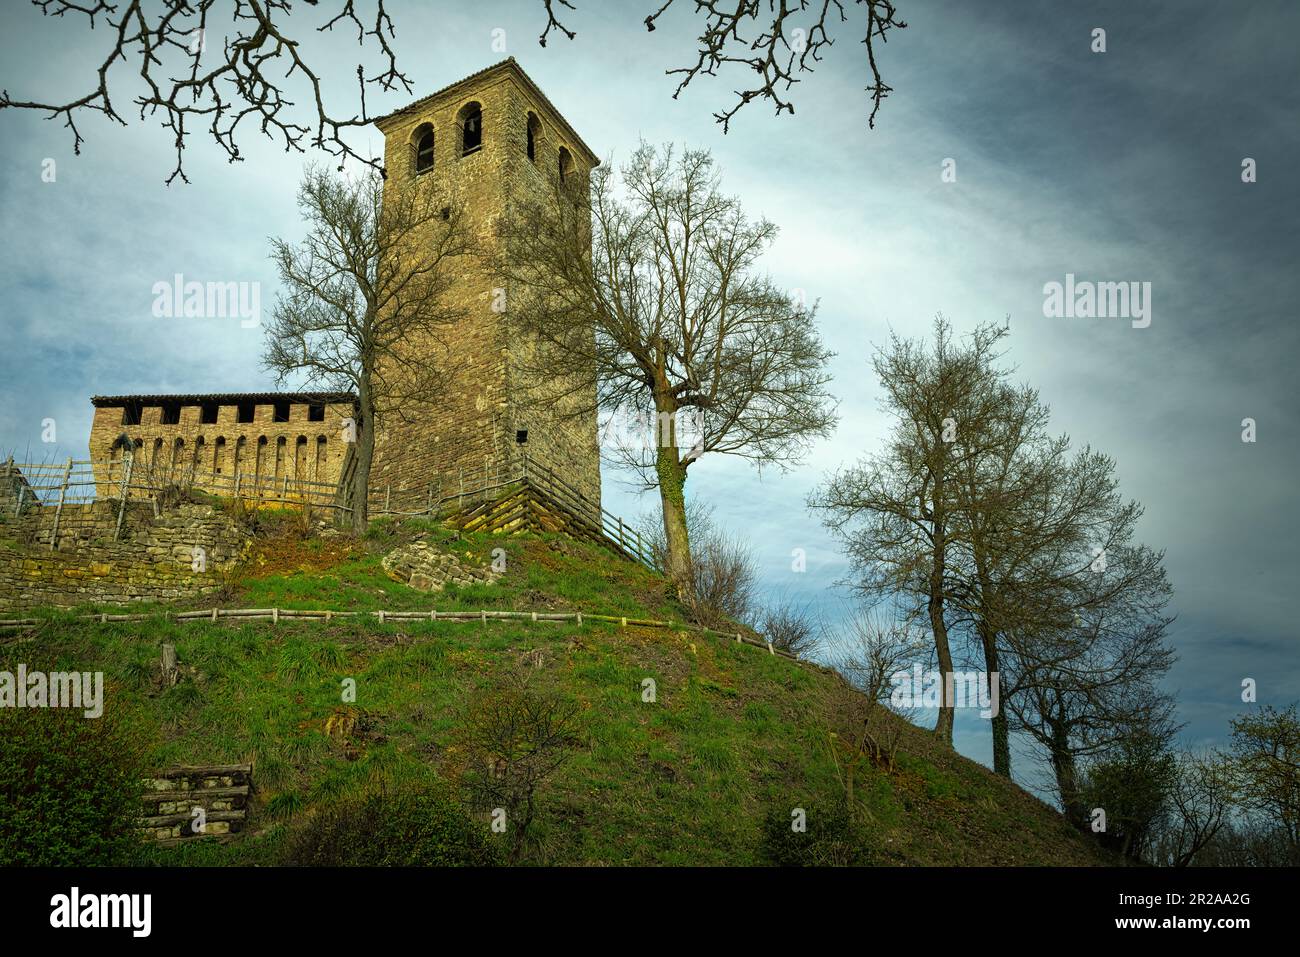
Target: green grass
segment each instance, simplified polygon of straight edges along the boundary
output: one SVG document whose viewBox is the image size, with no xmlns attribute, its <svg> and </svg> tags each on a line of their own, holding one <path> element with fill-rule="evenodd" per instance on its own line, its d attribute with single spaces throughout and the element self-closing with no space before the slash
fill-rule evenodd
<svg viewBox="0 0 1300 957">
<path fill-rule="evenodd" d="M 105 671 L 107 707 L 123 710 L 142 731 L 154 766 L 252 761 L 257 792 L 250 830 L 234 842 L 144 852 L 145 862 L 208 865 L 273 863 L 288 832 L 314 810 L 355 793 L 415 780 L 432 768 L 453 782 L 458 768 L 457 733 L 474 693 L 506 671 L 528 672 L 534 684 L 580 704 L 582 745 L 547 785 L 528 862 L 571 864 L 760 864 L 761 822 L 769 810 L 827 806 L 843 794 L 828 742 L 839 719 L 827 705 L 835 679 L 747 646 L 683 631 L 625 628 L 602 623 L 412 622 L 381 624 L 372 618 L 315 622 L 177 623 L 157 615 L 142 623 L 98 624 L 51 612 L 25 643 L 0 646 L 0 665 Z M 227 606 L 352 609 L 573 609 L 680 621 L 685 617 L 656 575 L 594 546 L 545 537 L 456 537 L 438 527 L 378 524 L 363 544 L 323 568 L 312 563 L 334 546 L 301 541 L 285 547 L 302 569 L 268 554 L 270 574 L 247 568 Z M 936 745 L 930 734 L 908 726 L 896 773 L 862 768 L 854 787 L 879 863 L 1084 864 L 1103 860 L 1053 810 L 990 772 Z M 507 571 L 497 583 L 428 596 L 385 577 L 380 554 L 420 533 L 486 564 L 497 547 L 507 550 Z M 173 689 L 156 690 L 152 669 L 163 642 L 174 644 L 186 675 Z M 347 706 L 365 718 L 366 730 L 343 741 L 326 733 L 326 721 Z M 356 702 L 345 706 L 341 695 L 346 681 L 355 681 Z M 655 680 L 656 702 L 642 701 L 642 681 Z M 533 668 L 529 658 L 539 650 L 543 667 Z"/>
</svg>

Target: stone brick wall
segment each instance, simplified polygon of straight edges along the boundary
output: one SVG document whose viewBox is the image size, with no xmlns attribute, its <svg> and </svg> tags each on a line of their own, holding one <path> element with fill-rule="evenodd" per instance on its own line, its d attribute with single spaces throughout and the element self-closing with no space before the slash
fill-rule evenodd
<svg viewBox="0 0 1300 957">
<path fill-rule="evenodd" d="M 252 765 L 229 765 L 225 766 L 184 766 L 158 771 L 144 780 L 143 827 L 145 835 L 165 845 L 206 837 L 238 834 L 244 828 L 252 795 Z M 204 811 L 202 831 L 196 830 L 195 807 Z"/>
<path fill-rule="evenodd" d="M 595 502 L 600 494 L 595 415 L 574 423 L 523 401 L 531 386 L 519 361 L 528 345 L 512 334 L 509 319 L 509 291 L 479 263 L 466 265 L 453 293 L 467 313 L 447 337 L 450 348 L 444 353 L 428 342 L 416 346 L 454 371 L 444 395 L 428 407 L 407 409 L 407 421 L 391 420 L 378 424 L 374 488 L 393 487 L 395 504 L 403 491 L 412 502 L 422 501 L 429 485 L 450 491 L 459 472 L 501 467 L 518 456 L 516 433 L 527 429 L 529 456 L 547 463 Z M 494 224 L 514 198 L 555 188 L 561 146 L 572 156 L 574 188 L 581 188 L 596 158 L 512 60 L 483 71 L 377 123 L 385 136 L 386 196 L 413 189 L 431 190 L 465 206 L 470 226 L 479 242 L 489 247 L 497 241 Z M 484 143 L 478 151 L 462 156 L 459 116 L 470 102 L 481 105 Z M 435 134 L 434 168 L 416 175 L 414 137 L 428 123 Z M 530 112 L 541 124 L 533 161 L 527 157 L 527 132 Z M 505 290 L 505 313 L 492 310 L 499 290 Z"/>
<path fill-rule="evenodd" d="M 86 603 L 127 603 L 137 601 L 176 601 L 219 589 L 223 574 L 244 555 L 251 538 L 233 517 L 213 506 L 185 503 L 167 509 L 156 519 L 149 505 L 133 506 L 126 517 L 120 541 L 113 541 L 117 510 L 104 503 L 65 507 L 60 523 L 60 548 L 52 551 L 47 544 L 54 508 L 32 509 L 20 517 L 5 516 L 0 523 L 0 609 L 19 610 L 45 606 L 70 607 Z M 203 548 L 205 571 L 193 571 L 195 547 Z"/>
<path fill-rule="evenodd" d="M 124 425 L 125 404 L 96 404 L 90 439 L 90 455 L 95 464 L 96 493 L 99 498 L 117 497 L 122 451 L 112 446 L 125 433 L 136 445 L 133 484 L 147 477 L 156 485 L 185 481 L 192 474 L 194 487 L 229 495 L 236 471 L 249 479 L 285 479 L 336 484 L 345 452 L 344 422 L 355 414 L 351 402 L 323 402 L 323 421 L 309 421 L 309 401 L 290 401 L 288 422 L 275 422 L 275 404 L 255 401 L 253 422 L 238 422 L 239 404 L 233 395 L 216 400 L 217 423 L 202 424 L 200 404 L 181 404 L 178 424 L 162 424 L 162 402 L 142 405 L 139 425 Z"/>
<path fill-rule="evenodd" d="M 595 411 L 576 417 L 564 414 L 593 405 L 594 395 L 543 405 L 528 400 L 553 383 L 534 381 L 526 359 L 535 345 L 511 330 L 510 291 L 477 259 L 462 263 L 451 294 L 466 315 L 438 341 L 412 342 L 416 357 L 451 371 L 445 391 L 432 403 L 412 403 L 376 423 L 376 453 L 370 488 L 396 509 L 423 509 L 432 492 L 450 494 L 463 473 L 508 471 L 520 455 L 516 436 L 526 430 L 528 457 L 545 465 L 595 503 L 601 499 Z M 573 161 L 565 180 L 573 190 L 585 189 L 591 169 L 600 161 L 512 58 L 474 75 L 376 122 L 385 136 L 386 202 L 408 190 L 425 190 L 467 209 L 470 230 L 486 250 L 496 243 L 496 222 L 514 201 L 553 193 L 563 149 Z M 307 402 L 292 402 L 288 422 L 275 422 L 270 401 L 257 402 L 254 422 L 237 421 L 240 396 L 135 396 L 142 413 L 139 424 L 126 424 L 126 403 L 97 397 L 90 444 L 98 498 L 115 498 L 121 473 L 121 450 L 113 447 L 123 433 L 134 443 L 133 485 L 144 470 L 149 485 L 188 483 L 216 494 L 231 495 L 236 471 L 255 480 L 338 483 L 347 452 L 342 432 L 344 420 L 355 414 L 351 403 L 327 403 L 324 422 L 307 421 Z M 460 115 L 470 102 L 481 106 L 482 147 L 462 156 Z M 435 133 L 434 168 L 416 176 L 414 134 L 427 123 Z M 179 422 L 163 425 L 163 404 L 180 402 Z M 217 404 L 217 422 L 202 423 L 200 399 Z M 527 151 L 530 117 L 536 122 L 534 158 Z"/>
</svg>

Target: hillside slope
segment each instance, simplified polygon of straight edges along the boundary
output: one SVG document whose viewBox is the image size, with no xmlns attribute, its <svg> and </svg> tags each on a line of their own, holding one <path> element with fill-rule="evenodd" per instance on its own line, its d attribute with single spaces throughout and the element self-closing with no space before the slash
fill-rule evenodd
<svg viewBox="0 0 1300 957">
<path fill-rule="evenodd" d="M 530 686 L 579 704 L 582 744 L 545 786 L 528 862 L 555 864 L 761 864 L 764 820 L 788 821 L 793 808 L 804 808 L 811 820 L 843 797 L 834 743 L 853 731 L 839 705 L 845 688 L 836 676 L 746 646 L 686 631 L 584 622 L 379 622 L 373 618 L 243 623 L 174 622 L 160 616 L 143 623 L 87 623 L 61 613 L 0 646 L 0 666 L 105 671 L 107 704 L 139 731 L 154 765 L 252 762 L 257 793 L 250 830 L 233 842 L 153 851 L 157 861 L 180 863 L 274 863 L 288 832 L 342 796 L 396 783 L 432 768 L 454 784 L 462 766 L 455 733 L 474 695 L 507 672 L 527 673 Z M 231 607 L 586 611 L 681 621 L 683 611 L 665 598 L 661 578 L 594 545 L 548 536 L 458 536 L 434 526 L 379 524 L 362 544 L 343 538 L 303 538 L 286 530 L 264 541 L 218 603 Z M 1087 865 L 1109 861 L 1050 807 L 977 764 L 936 746 L 929 733 L 898 720 L 901 746 L 892 772 L 868 764 L 853 784 L 874 864 Z M 389 579 L 381 555 L 418 536 L 470 563 L 490 563 L 493 549 L 505 548 L 507 570 L 493 583 L 453 584 L 440 594 L 426 594 Z M 162 642 L 174 643 L 185 675 L 176 687 L 159 688 L 154 665 Z M 356 681 L 356 704 L 341 704 L 340 687 L 348 677 Z M 655 681 L 656 701 L 642 701 L 645 678 Z M 349 715 L 344 734 L 327 721 Z"/>
</svg>

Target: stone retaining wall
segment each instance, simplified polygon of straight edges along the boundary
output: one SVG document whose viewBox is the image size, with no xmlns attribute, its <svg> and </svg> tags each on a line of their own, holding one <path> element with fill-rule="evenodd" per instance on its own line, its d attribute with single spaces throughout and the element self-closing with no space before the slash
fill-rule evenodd
<svg viewBox="0 0 1300 957">
<path fill-rule="evenodd" d="M 114 540 L 118 514 L 109 502 L 65 507 L 60 518 L 59 548 L 52 550 L 48 543 L 54 510 L 50 507 L 37 508 L 18 517 L 6 516 L 0 522 L 0 609 L 22 609 L 47 606 L 70 607 L 87 603 L 126 603 L 138 601 L 177 601 L 220 589 L 224 573 L 240 560 L 251 541 L 250 535 L 232 515 L 212 505 L 185 502 L 165 509 L 155 518 L 149 505 L 133 506 L 125 518 L 119 539 Z"/>
</svg>

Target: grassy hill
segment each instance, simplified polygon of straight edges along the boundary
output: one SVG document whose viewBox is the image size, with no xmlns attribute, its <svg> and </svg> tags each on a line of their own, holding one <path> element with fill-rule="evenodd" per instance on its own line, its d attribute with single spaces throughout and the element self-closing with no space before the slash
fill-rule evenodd
<svg viewBox="0 0 1300 957">
<path fill-rule="evenodd" d="M 581 743 L 543 788 L 527 863 L 574 864 L 764 864 L 764 821 L 789 822 L 792 808 L 803 807 L 812 823 L 844 797 L 834 745 L 854 730 L 838 705 L 846 689 L 836 676 L 742 645 L 682 630 L 524 621 L 380 623 L 367 617 L 320 622 L 178 623 L 159 617 L 143 623 L 100 624 L 54 614 L 21 641 L 0 644 L 0 667 L 101 670 L 107 675 L 106 704 L 135 729 L 153 766 L 253 762 L 257 792 L 250 828 L 238 840 L 149 851 L 158 862 L 218 864 L 275 863 L 294 830 L 345 797 L 400 784 L 434 771 L 455 790 L 464 764 L 456 732 L 475 697 L 506 673 L 527 673 L 530 687 L 577 705 Z M 287 526 L 266 538 L 220 599 L 225 606 L 286 608 L 583 611 L 683 621 L 658 575 L 595 546 L 556 536 L 462 536 L 421 523 L 377 524 L 367 539 L 303 537 Z M 880 864 L 1081 865 L 1109 862 L 1050 807 L 981 766 L 935 745 L 929 733 L 900 721 L 900 751 L 892 772 L 868 763 L 853 784 L 867 861 Z M 384 552 L 418 535 L 484 564 L 496 547 L 507 550 L 507 570 L 496 583 L 456 587 L 432 596 L 390 580 L 379 563 Z M 185 677 L 165 691 L 154 680 L 159 645 L 174 642 Z M 340 687 L 347 677 L 357 681 L 356 704 L 341 704 Z M 654 704 L 641 700 L 645 677 L 658 686 Z"/>
</svg>

